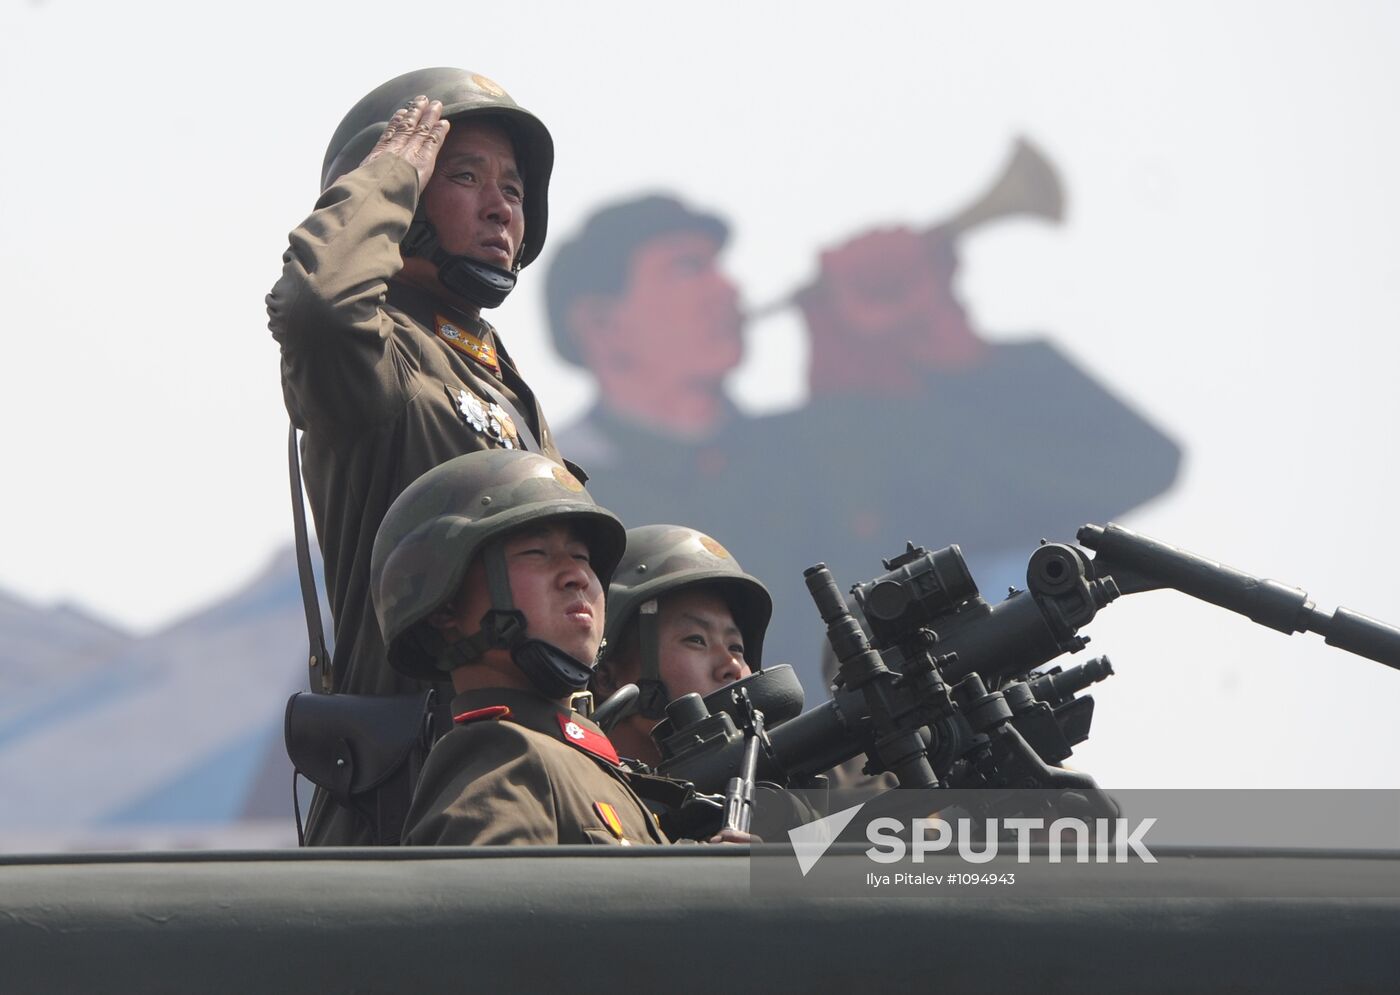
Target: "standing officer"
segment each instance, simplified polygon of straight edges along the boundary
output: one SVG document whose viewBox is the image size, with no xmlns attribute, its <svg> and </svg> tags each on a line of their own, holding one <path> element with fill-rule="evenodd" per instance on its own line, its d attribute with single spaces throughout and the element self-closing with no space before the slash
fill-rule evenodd
<svg viewBox="0 0 1400 995">
<path fill-rule="evenodd" d="M 544 243 L 553 146 L 547 128 L 490 79 L 465 70 L 443 68 L 414 71 L 385 83 L 358 102 L 337 128 L 323 160 L 322 194 L 314 212 L 291 235 L 283 272 L 267 299 L 271 331 L 281 347 L 283 395 L 293 422 L 303 430 L 303 472 L 322 550 L 335 634 L 335 691 L 389 694 L 417 687 L 385 666 L 383 641 L 372 609 L 368 582 L 372 544 L 384 512 L 399 493 L 423 472 L 459 454 L 480 450 L 523 449 L 561 460 L 535 398 L 482 311 L 500 305 L 513 286 L 518 271 L 537 257 Z M 365 842 L 367 829 L 318 794 L 312 805 L 308 841 L 321 844 Z"/>
<path fill-rule="evenodd" d="M 435 745 L 424 766 L 402 838 L 406 844 L 623 844 L 668 842 L 631 787 L 610 741 L 594 724 L 568 707 L 569 696 L 586 685 L 604 633 L 604 591 L 624 549 L 624 527 L 611 513 L 597 506 L 570 471 L 536 454 L 494 451 L 462 455 L 432 470 L 402 493 L 386 514 L 372 553 L 372 589 L 391 665 L 402 674 L 420 680 L 437 680 L 449 673 L 457 695 L 452 704 L 456 727 Z"/>
<path fill-rule="evenodd" d="M 628 530 L 626 552 L 609 588 L 609 608 L 604 656 L 595 673 L 593 685 L 600 701 L 609 697 L 625 684 L 635 683 L 640 691 L 635 712 L 614 725 L 608 734 L 625 755 L 655 767 L 661 756 L 650 734 L 671 700 L 689 693 L 708 694 L 746 676 L 761 666 L 764 635 L 773 609 L 766 586 L 743 571 L 737 560 L 718 541 L 695 529 L 671 525 L 651 525 Z"/>
</svg>

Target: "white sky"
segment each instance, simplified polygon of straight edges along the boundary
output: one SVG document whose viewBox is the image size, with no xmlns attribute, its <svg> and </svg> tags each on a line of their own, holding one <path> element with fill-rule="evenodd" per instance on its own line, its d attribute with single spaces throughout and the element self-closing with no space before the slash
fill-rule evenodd
<svg viewBox="0 0 1400 995">
<path fill-rule="evenodd" d="M 964 242 L 962 287 L 975 322 L 993 338 L 1044 332 L 1183 443 L 1188 455 L 1177 490 L 1127 520 L 1142 531 L 1393 622 L 1400 622 L 1396 529 L 1400 275 L 1399 6 L 1386 3 L 701 3 L 246 3 L 235 6 L 7 0 L 0 8 L 0 90 L 12 112 L 0 166 L 0 261 L 11 311 L 0 404 L 5 472 L 0 494 L 0 587 L 38 603 L 67 598 L 138 631 L 160 625 L 220 595 L 258 569 L 290 536 L 276 349 L 266 330 L 263 296 L 276 277 L 286 232 L 311 209 L 324 145 L 343 112 L 370 87 L 419 65 L 462 65 L 492 76 L 551 126 L 558 149 L 551 232 L 566 234 L 600 201 L 654 187 L 674 190 L 734 221 L 728 262 L 752 304 L 779 297 L 811 275 L 819 249 L 877 224 L 928 224 L 957 209 L 992 180 L 1017 134 L 1030 135 L 1059 167 L 1070 193 L 1066 225 L 1014 222 L 986 228 Z M 1160 785 L 1211 782 L 1210 755 L 1176 740 L 1227 736 L 1235 782 L 1400 785 L 1392 763 L 1400 737 L 1381 701 L 1395 701 L 1400 675 L 1297 635 L 1290 640 L 1176 594 L 1150 594 L 1113 607 L 1089 631 L 1121 673 L 1101 691 L 1095 736 L 1076 759 L 1106 783 L 1150 755 Z M 589 401 L 587 381 L 553 358 L 543 325 L 542 264 L 529 271 L 497 321 L 557 425 Z M 790 330 L 759 325 L 737 389 L 752 409 L 796 403 L 801 375 L 780 363 Z"/>
</svg>

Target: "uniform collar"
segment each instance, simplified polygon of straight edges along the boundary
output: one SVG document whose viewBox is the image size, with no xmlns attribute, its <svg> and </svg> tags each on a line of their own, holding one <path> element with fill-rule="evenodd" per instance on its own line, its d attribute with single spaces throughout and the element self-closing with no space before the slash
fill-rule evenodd
<svg viewBox="0 0 1400 995">
<path fill-rule="evenodd" d="M 462 692 L 453 698 L 451 708 L 454 717 L 476 712 L 478 721 L 509 721 L 550 737 L 615 766 L 620 763 L 615 749 L 600 728 L 582 715 L 530 691 L 504 688 L 487 688 Z M 508 714 L 498 711 L 502 707 L 509 709 Z"/>
<path fill-rule="evenodd" d="M 417 287 L 391 280 L 388 285 L 388 302 L 431 330 L 435 327 L 437 315 L 459 325 L 481 339 L 490 342 L 495 328 L 479 315 L 471 315 L 442 301 Z"/>
</svg>

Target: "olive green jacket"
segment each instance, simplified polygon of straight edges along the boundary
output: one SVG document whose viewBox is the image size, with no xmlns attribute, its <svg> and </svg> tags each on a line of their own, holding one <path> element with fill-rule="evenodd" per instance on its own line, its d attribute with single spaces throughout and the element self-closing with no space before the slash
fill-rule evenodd
<svg viewBox="0 0 1400 995">
<path fill-rule="evenodd" d="M 668 842 L 651 813 L 633 791 L 607 737 L 589 720 L 532 692 L 506 689 L 486 689 L 459 694 L 451 703 L 457 726 L 434 746 L 424 766 L 405 827 L 403 842 L 407 845 L 595 844 L 660 844 Z"/>
<path fill-rule="evenodd" d="M 304 431 L 302 453 L 304 478 L 321 546 L 335 635 L 334 659 L 337 691 L 386 694 L 417 688 L 418 684 L 389 670 L 369 591 L 370 553 L 383 513 L 406 486 L 427 470 L 459 454 L 503 446 L 498 427 L 479 415 L 494 402 L 487 385 L 513 402 L 547 457 L 560 460 L 542 412 L 493 330 L 412 288 L 390 281 L 402 268 L 399 245 L 411 222 L 418 194 L 416 172 L 404 161 L 387 156 L 347 173 L 323 193 L 313 214 L 291 234 L 282 275 L 267 298 L 270 329 L 281 347 L 283 395 L 293 422 Z M 464 330 L 480 332 L 483 342 L 497 350 L 499 374 L 462 354 L 435 333 L 438 317 Z"/>
</svg>

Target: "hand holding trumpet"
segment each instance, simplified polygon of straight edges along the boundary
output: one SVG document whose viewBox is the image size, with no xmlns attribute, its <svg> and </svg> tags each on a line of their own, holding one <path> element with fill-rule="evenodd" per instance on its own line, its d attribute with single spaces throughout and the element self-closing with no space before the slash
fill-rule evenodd
<svg viewBox="0 0 1400 995">
<path fill-rule="evenodd" d="M 1000 218 L 1024 214 L 1059 221 L 1064 208 L 1060 182 L 1049 162 L 1024 139 L 1018 139 L 1010 160 L 998 180 L 966 209 L 922 233 L 907 227 L 874 229 L 822 253 L 818 280 L 758 314 L 795 303 L 802 310 L 808 325 L 812 349 L 809 387 L 814 394 L 848 391 L 911 392 L 920 388 L 925 371 L 963 369 L 978 363 L 987 348 L 971 325 L 953 287 L 958 265 L 957 241 L 966 231 Z"/>
</svg>

